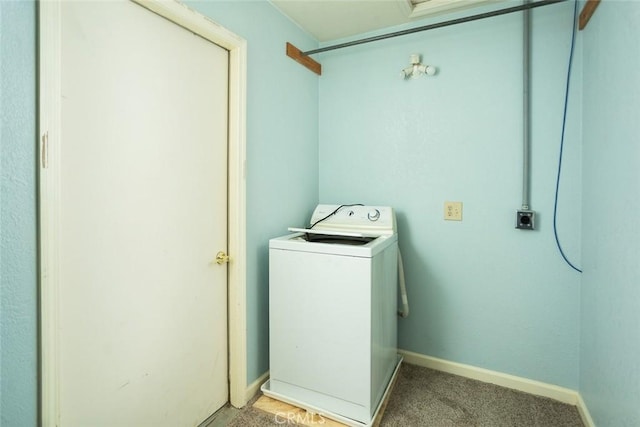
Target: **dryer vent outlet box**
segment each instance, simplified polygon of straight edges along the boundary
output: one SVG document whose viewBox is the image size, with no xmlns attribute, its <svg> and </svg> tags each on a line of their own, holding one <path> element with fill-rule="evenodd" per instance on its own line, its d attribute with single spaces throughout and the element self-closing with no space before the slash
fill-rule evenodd
<svg viewBox="0 0 640 427">
<path fill-rule="evenodd" d="M 534 230 L 535 220 L 535 212 L 528 210 L 518 210 L 516 218 L 516 227 L 514 227 L 518 229 L 529 230 Z"/>
</svg>

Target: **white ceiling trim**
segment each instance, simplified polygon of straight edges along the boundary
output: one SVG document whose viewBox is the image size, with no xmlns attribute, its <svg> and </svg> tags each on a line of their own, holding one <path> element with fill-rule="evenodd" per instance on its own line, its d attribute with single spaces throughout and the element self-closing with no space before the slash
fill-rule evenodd
<svg viewBox="0 0 640 427">
<path fill-rule="evenodd" d="M 448 13 L 491 3 L 496 3 L 505 0 L 411 0 L 414 4 L 411 13 L 407 16 L 410 18 L 414 18 L 437 15 L 439 14 Z"/>
<path fill-rule="evenodd" d="M 328 42 L 394 26 L 413 22 L 433 16 L 498 2 L 506 0 L 269 0 L 277 9 L 320 42 Z"/>
</svg>

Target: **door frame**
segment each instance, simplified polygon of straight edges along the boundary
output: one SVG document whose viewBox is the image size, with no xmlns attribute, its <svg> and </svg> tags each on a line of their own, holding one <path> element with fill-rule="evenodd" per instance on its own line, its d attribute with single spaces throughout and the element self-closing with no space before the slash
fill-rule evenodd
<svg viewBox="0 0 640 427">
<path fill-rule="evenodd" d="M 42 426 L 57 426 L 59 419 L 59 373 L 58 300 L 59 278 L 58 264 L 59 254 L 60 183 L 61 77 L 61 28 L 60 9 L 62 0 L 39 2 L 39 177 L 39 283 L 40 417 Z M 230 403 L 237 408 L 247 404 L 246 299 L 246 84 L 247 45 L 245 40 L 202 15 L 175 0 L 130 0 L 229 51 L 228 207 L 228 252 L 232 260 L 228 265 L 228 343 Z"/>
</svg>

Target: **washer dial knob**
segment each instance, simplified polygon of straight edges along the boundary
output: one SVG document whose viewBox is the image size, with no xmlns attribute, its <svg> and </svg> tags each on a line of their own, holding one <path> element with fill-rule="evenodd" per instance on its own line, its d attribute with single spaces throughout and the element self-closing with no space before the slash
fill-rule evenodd
<svg viewBox="0 0 640 427">
<path fill-rule="evenodd" d="M 373 209 L 375 210 L 370 211 L 367 216 L 370 221 L 377 221 L 380 217 L 380 211 L 377 209 Z"/>
</svg>

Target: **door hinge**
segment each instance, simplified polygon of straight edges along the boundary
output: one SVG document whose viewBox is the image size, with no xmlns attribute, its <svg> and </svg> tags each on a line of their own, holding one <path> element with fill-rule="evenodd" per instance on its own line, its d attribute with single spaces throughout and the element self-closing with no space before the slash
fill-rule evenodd
<svg viewBox="0 0 640 427">
<path fill-rule="evenodd" d="M 46 169 L 48 165 L 48 132 L 46 132 L 42 135 L 41 142 L 41 166 Z"/>
</svg>

